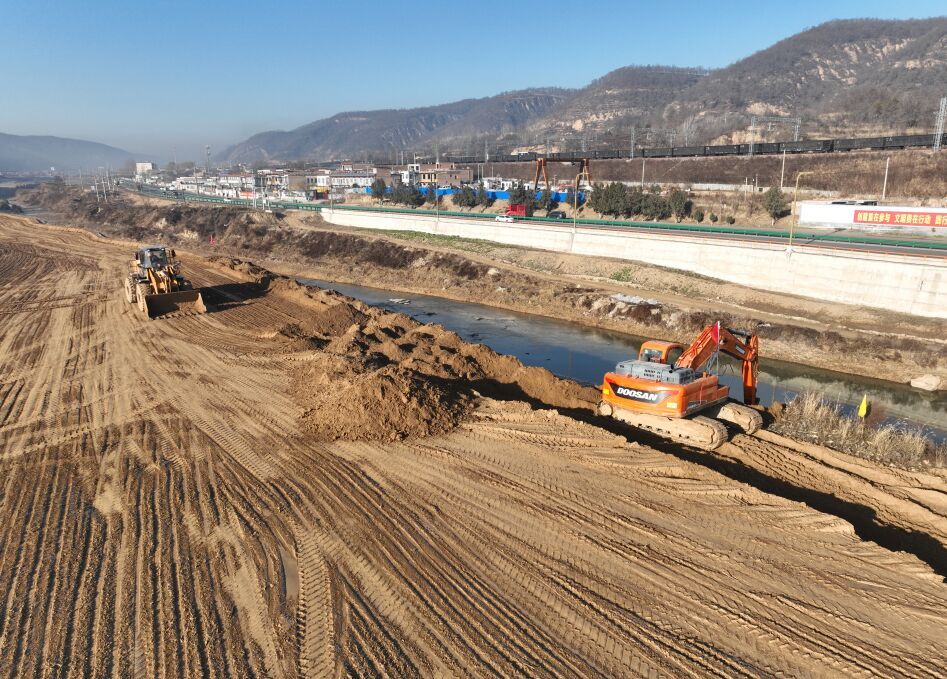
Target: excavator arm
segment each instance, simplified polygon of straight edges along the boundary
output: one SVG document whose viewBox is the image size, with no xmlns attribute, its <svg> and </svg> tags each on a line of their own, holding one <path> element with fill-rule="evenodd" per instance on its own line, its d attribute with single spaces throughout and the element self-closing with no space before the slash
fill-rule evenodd
<svg viewBox="0 0 947 679">
<path fill-rule="evenodd" d="M 718 351 L 742 361 L 742 373 L 744 392 L 744 403 L 754 406 L 757 402 L 756 396 L 758 369 L 758 337 L 754 335 L 738 333 L 732 330 L 722 327 L 719 321 L 701 332 L 689 348 L 685 350 L 674 366 L 685 367 L 700 371 Z"/>
</svg>

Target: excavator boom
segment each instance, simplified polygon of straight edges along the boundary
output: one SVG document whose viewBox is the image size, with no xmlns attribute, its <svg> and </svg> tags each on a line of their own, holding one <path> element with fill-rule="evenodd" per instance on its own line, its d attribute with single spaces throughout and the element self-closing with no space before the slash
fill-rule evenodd
<svg viewBox="0 0 947 679">
<path fill-rule="evenodd" d="M 719 321 L 701 332 L 691 345 L 680 357 L 674 365 L 678 368 L 688 368 L 698 371 L 702 370 L 718 351 L 742 361 L 742 368 L 744 395 L 744 404 L 755 405 L 757 401 L 756 396 L 758 369 L 758 336 L 742 333 L 723 327 Z"/>
</svg>

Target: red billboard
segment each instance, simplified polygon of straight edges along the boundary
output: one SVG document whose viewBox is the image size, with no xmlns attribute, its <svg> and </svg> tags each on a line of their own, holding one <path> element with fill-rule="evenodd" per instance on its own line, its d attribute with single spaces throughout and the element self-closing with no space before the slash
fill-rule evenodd
<svg viewBox="0 0 947 679">
<path fill-rule="evenodd" d="M 875 224 L 913 226 L 947 227 L 947 212 L 902 211 L 888 210 L 874 208 L 872 209 L 856 209 L 854 215 L 854 223 L 859 224 Z"/>
</svg>

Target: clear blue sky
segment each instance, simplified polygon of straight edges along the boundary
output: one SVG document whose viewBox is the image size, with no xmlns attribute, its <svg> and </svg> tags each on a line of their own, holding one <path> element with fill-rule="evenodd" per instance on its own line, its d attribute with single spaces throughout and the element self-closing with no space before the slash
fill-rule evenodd
<svg viewBox="0 0 947 679">
<path fill-rule="evenodd" d="M 260 131 L 292 128 L 344 110 L 419 106 L 534 86 L 579 87 L 617 67 L 634 64 L 722 67 L 805 28 L 836 18 L 866 17 L 899 18 L 934 16 L 947 12 L 944 1 L 893 2 L 889 0 L 757 2 L 507 1 L 378 2 L 374 0 L 261 2 L 65 0 L 6 0 L 0 13 L 0 43 L 5 61 L 0 132 L 78 137 L 164 157 L 197 158 L 205 142 L 217 149 Z"/>
</svg>

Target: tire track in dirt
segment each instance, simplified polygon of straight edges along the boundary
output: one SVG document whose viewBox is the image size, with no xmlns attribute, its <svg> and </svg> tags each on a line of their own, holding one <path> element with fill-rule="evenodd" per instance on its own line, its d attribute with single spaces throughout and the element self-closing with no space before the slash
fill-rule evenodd
<svg viewBox="0 0 947 679">
<path fill-rule="evenodd" d="M 325 541 L 320 539 L 319 528 L 311 526 L 304 527 L 295 520 L 293 525 L 299 577 L 299 597 L 296 614 L 297 624 L 297 641 L 299 648 L 299 676 L 313 679 L 332 675 L 334 671 L 332 605 L 332 596 L 329 572 L 324 555 L 326 551 Z"/>
</svg>

